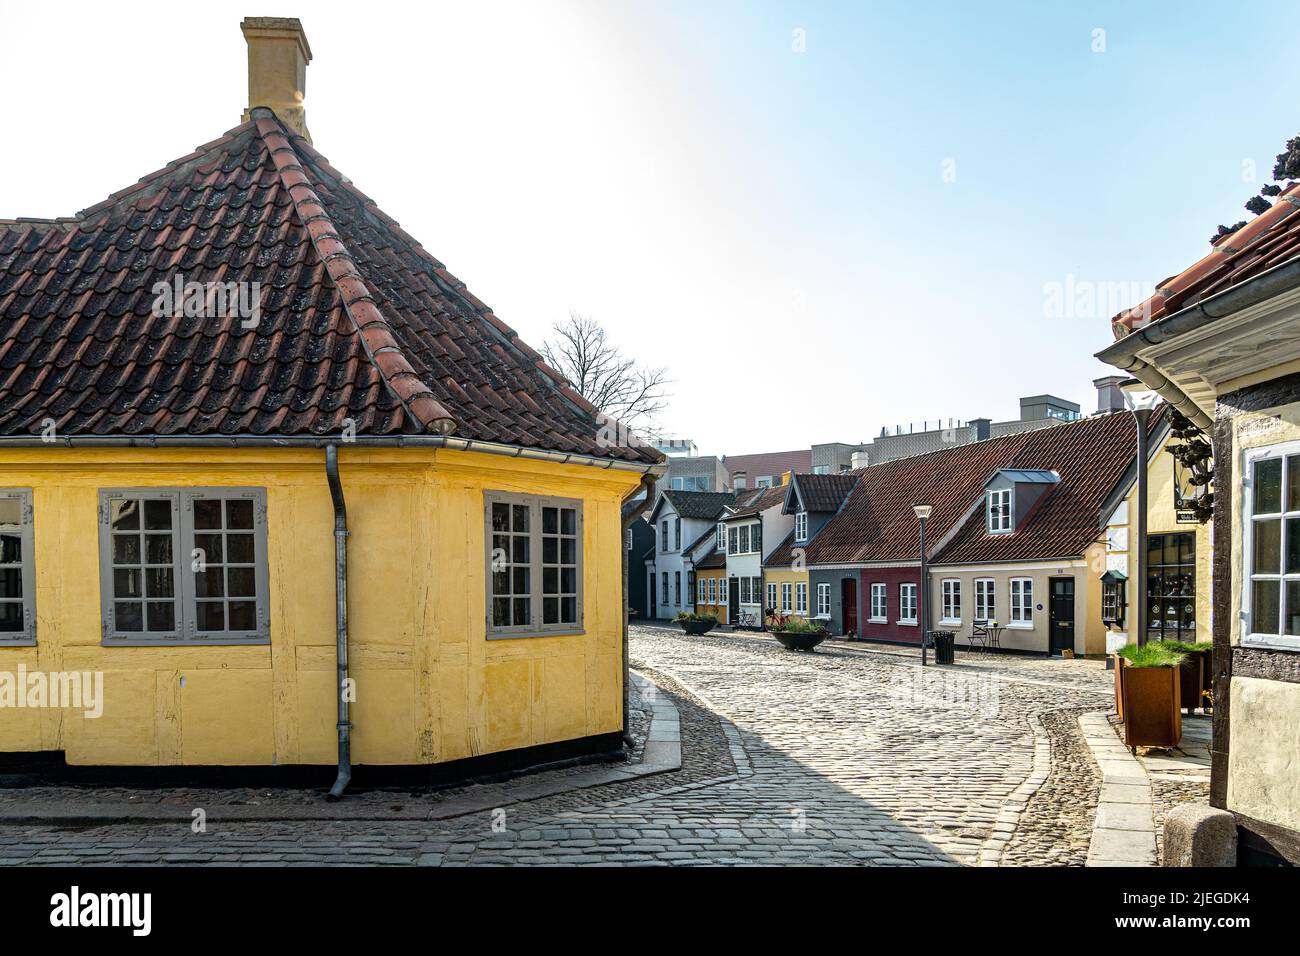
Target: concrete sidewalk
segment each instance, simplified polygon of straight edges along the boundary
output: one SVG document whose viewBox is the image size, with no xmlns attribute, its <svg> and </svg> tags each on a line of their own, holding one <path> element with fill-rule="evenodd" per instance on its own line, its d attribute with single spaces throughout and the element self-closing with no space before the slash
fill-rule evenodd
<svg viewBox="0 0 1300 956">
<path fill-rule="evenodd" d="M 223 791 L 192 788 L 181 791 L 113 789 L 114 799 L 103 799 L 102 791 L 92 787 L 37 787 L 8 791 L 0 805 L 0 826 L 43 824 L 83 826 L 112 823 L 192 822 L 198 809 L 207 821 L 246 822 L 283 821 L 401 821 L 444 820 L 561 794 L 675 771 L 681 768 L 680 724 L 676 705 L 649 680 L 633 672 L 632 678 L 650 722 L 641 759 L 634 763 L 539 768 L 500 782 L 474 784 L 441 791 L 383 790 L 358 791 L 333 804 L 324 800 L 324 791 L 258 789 Z"/>
</svg>

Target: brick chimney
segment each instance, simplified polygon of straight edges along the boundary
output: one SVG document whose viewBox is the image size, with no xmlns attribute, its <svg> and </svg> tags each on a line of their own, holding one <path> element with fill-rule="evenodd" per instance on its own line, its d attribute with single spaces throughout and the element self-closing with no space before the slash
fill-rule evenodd
<svg viewBox="0 0 1300 956">
<path fill-rule="evenodd" d="M 248 122 L 252 108 L 263 107 L 271 109 L 286 126 L 311 141 L 305 121 L 305 76 L 307 64 L 311 61 L 311 52 L 300 20 L 296 18 L 248 17 L 239 24 L 246 40 L 248 53 L 248 107 L 244 112 L 242 121 Z"/>
</svg>

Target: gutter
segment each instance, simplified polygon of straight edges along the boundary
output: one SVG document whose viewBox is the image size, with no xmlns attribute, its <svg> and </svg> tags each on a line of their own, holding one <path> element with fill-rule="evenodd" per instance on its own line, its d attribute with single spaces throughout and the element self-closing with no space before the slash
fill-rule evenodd
<svg viewBox="0 0 1300 956">
<path fill-rule="evenodd" d="M 1128 372 L 1152 389 L 1200 428 L 1208 432 L 1213 428 L 1213 420 L 1155 366 L 1137 357 L 1136 353 L 1144 348 L 1196 330 L 1300 286 L 1300 255 L 1270 269 L 1247 281 L 1224 290 L 1133 332 L 1095 354 L 1098 359 Z"/>
<path fill-rule="evenodd" d="M 339 476 L 337 446 L 329 443 L 326 447 L 326 471 L 334 512 L 336 610 L 337 716 L 338 748 L 338 771 L 336 780 L 327 797 L 329 801 L 338 801 L 351 780 L 350 745 L 350 720 L 348 694 L 348 628 L 346 590 L 347 586 L 347 539 L 349 535 L 344 495 Z"/>
<path fill-rule="evenodd" d="M 0 447 L 127 447 L 150 448 L 184 447 L 189 448 L 328 448 L 341 442 L 359 447 L 394 448 L 441 448 L 562 464 L 578 464 L 607 470 L 628 471 L 662 477 L 668 467 L 663 461 L 654 463 L 634 462 L 449 436 L 405 435 L 389 437 L 361 436 L 345 441 L 336 436 L 269 436 L 247 435 L 217 436 L 115 436 L 73 436 L 44 439 L 37 437 L 0 437 Z"/>
<path fill-rule="evenodd" d="M 622 520 L 619 545 L 622 556 L 623 613 L 622 646 L 623 680 L 622 727 L 624 741 L 630 746 L 631 742 L 628 727 L 629 713 L 627 700 L 630 677 L 629 638 L 629 623 L 630 609 L 628 604 L 629 584 L 629 567 L 628 550 L 625 543 L 626 534 L 634 522 L 643 516 L 653 500 L 657 477 L 653 474 L 647 473 L 642 476 L 641 484 L 624 500 L 630 500 L 644 488 L 645 496 L 645 504 Z"/>
</svg>

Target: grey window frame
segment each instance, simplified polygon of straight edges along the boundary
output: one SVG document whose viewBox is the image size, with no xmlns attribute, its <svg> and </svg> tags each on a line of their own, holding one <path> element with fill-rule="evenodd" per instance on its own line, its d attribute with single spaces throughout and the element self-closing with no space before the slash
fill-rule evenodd
<svg viewBox="0 0 1300 956">
<path fill-rule="evenodd" d="M 21 576 L 22 599 L 6 599 L 5 603 L 21 603 L 23 610 L 23 627 L 21 631 L 0 632 L 0 647 L 33 646 L 37 643 L 36 630 L 35 590 L 34 529 L 32 493 L 31 488 L 0 488 L 0 499 L 17 500 L 20 506 L 18 534 L 20 540 L 21 556 L 16 565 Z"/>
<path fill-rule="evenodd" d="M 485 635 L 487 640 L 504 640 L 585 634 L 585 531 L 583 501 L 579 499 L 495 491 L 485 491 L 483 508 L 485 568 Z M 492 622 L 492 565 L 493 545 L 492 506 L 496 503 L 528 506 L 530 510 L 528 538 L 529 551 L 531 619 L 528 625 L 494 626 Z M 575 541 L 575 621 L 544 625 L 543 582 L 542 511 L 544 507 L 570 508 L 575 511 L 574 537 Z"/>
<path fill-rule="evenodd" d="M 116 487 L 99 489 L 98 514 L 100 569 L 101 644 L 106 647 L 269 645 L 269 570 L 265 489 L 239 486 L 165 487 Z M 118 499 L 161 499 L 171 502 L 172 515 L 175 627 L 167 631 L 118 631 L 115 626 L 112 550 L 111 503 Z M 254 572 L 256 628 L 236 630 L 200 630 L 197 625 L 198 603 L 191 557 L 195 549 L 194 502 L 210 500 L 250 500 L 253 505 Z M 222 602 L 229 604 L 230 596 L 225 595 Z"/>
</svg>

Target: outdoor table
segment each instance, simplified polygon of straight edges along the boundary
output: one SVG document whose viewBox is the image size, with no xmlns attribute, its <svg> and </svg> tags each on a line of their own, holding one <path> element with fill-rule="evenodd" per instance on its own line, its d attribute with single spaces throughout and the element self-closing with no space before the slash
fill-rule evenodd
<svg viewBox="0 0 1300 956">
<path fill-rule="evenodd" d="M 984 629 L 986 637 L 986 648 L 989 650 L 1000 650 L 1000 637 L 1006 628 L 1004 625 L 986 625 Z"/>
</svg>

